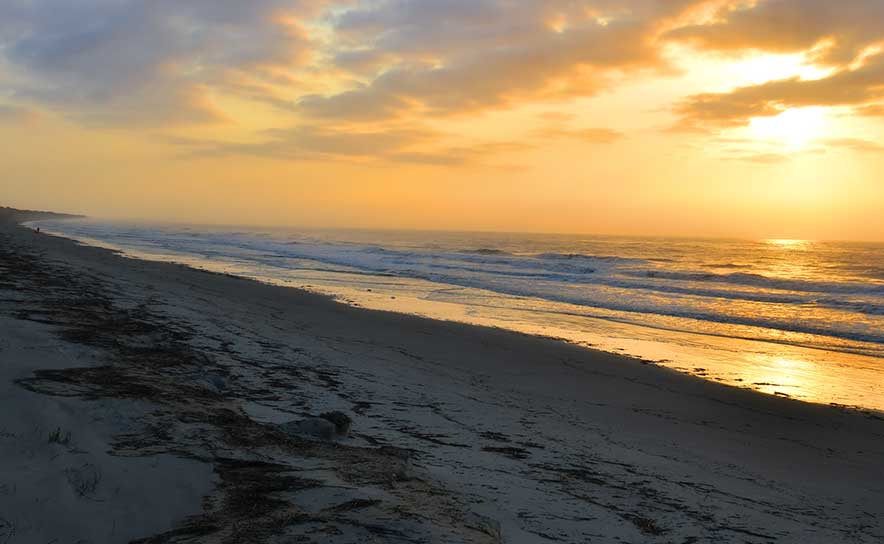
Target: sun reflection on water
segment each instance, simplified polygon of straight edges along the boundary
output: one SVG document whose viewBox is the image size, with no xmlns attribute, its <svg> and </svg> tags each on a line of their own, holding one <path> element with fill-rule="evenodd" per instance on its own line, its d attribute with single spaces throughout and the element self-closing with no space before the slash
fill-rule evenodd
<svg viewBox="0 0 884 544">
<path fill-rule="evenodd" d="M 763 242 L 776 248 L 792 250 L 805 250 L 809 248 L 812 242 L 810 240 L 794 239 L 768 239 Z"/>
</svg>

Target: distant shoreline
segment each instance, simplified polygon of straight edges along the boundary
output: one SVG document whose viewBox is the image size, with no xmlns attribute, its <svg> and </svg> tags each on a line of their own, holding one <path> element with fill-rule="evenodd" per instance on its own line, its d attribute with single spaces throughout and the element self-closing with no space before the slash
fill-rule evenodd
<svg viewBox="0 0 884 544">
<path fill-rule="evenodd" d="M 23 210 L 6 207 L 0 207 L 0 221 L 16 223 L 19 224 L 31 221 L 48 220 L 79 219 L 87 218 L 85 215 L 81 215 L 51 212 L 46 211 L 28 210 Z"/>
</svg>

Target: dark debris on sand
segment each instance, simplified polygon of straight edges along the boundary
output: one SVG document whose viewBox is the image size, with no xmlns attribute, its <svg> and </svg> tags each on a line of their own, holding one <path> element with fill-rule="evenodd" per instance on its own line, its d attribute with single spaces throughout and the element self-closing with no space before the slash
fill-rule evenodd
<svg viewBox="0 0 884 544">
<path fill-rule="evenodd" d="M 101 366 L 40 370 L 16 382 L 22 387 L 39 394 L 82 398 L 135 400 L 149 403 L 155 408 L 136 430 L 114 437 L 113 454 L 121 456 L 178 455 L 212 464 L 218 480 L 216 491 L 204 501 L 204 510 L 168 532 L 138 541 L 147 544 L 179 542 L 275 542 L 284 537 L 292 542 L 324 542 L 336 535 L 348 542 L 376 538 L 397 542 L 435 542 L 438 535 L 449 535 L 452 541 L 497 542 L 500 534 L 468 527 L 457 503 L 434 483 L 413 476 L 407 453 L 390 447 L 355 447 L 332 442 L 304 440 L 248 417 L 237 404 L 251 393 L 234 388 L 223 392 L 199 382 L 199 377 L 214 375 L 224 382 L 230 371 L 211 354 L 193 349 L 191 326 L 161 314 L 146 300 L 124 307 L 112 298 L 113 288 L 99 277 L 75 273 L 60 263 L 51 263 L 28 247 L 18 246 L 13 238 L 0 232 L 0 289 L 27 295 L 0 306 L 0 310 L 20 319 L 52 325 L 66 341 L 99 348 L 107 357 Z M 317 511 L 309 511 L 292 500 L 299 492 L 335 486 L 318 479 L 298 475 L 319 460 L 332 469 L 335 478 L 357 490 L 370 488 L 384 499 L 356 497 Z M 283 379 L 274 386 L 286 386 Z"/>
</svg>

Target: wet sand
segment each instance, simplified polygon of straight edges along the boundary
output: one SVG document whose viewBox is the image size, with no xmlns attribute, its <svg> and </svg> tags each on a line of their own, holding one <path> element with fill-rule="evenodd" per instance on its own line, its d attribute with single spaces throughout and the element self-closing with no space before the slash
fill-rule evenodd
<svg viewBox="0 0 884 544">
<path fill-rule="evenodd" d="M 0 399 L 0 542 L 92 541 L 197 542 L 881 542 L 884 536 L 884 419 L 878 414 L 803 403 L 717 384 L 641 361 L 518 333 L 349 307 L 317 295 L 166 263 L 138 261 L 6 223 L 0 224 Z M 353 418 L 352 436 L 333 443 L 284 433 L 279 424 L 330 410 L 343 410 Z"/>
</svg>

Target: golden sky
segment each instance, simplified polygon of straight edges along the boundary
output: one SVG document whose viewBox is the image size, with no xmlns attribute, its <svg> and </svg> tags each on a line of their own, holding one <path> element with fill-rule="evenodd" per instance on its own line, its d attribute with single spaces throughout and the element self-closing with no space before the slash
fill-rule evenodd
<svg viewBox="0 0 884 544">
<path fill-rule="evenodd" d="M 100 217 L 240 224 L 884 240 L 884 3 L 880 0 L 535 0 L 6 0 L 0 4 L 0 204 L 83 213 Z"/>
</svg>

